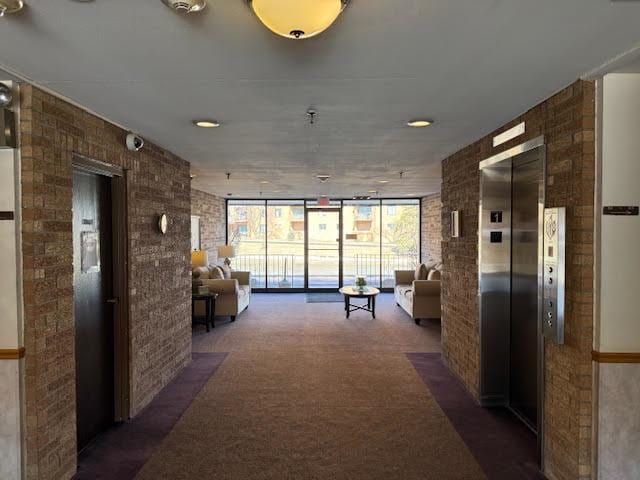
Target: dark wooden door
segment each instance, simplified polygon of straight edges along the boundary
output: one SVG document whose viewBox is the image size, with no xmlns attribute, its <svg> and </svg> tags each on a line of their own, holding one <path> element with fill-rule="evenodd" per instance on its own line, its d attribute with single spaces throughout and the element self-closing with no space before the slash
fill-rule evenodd
<svg viewBox="0 0 640 480">
<path fill-rule="evenodd" d="M 110 426 L 114 420 L 114 340 L 113 305 L 107 301 L 112 298 L 112 232 L 110 178 L 76 170 L 73 179 L 73 234 L 75 319 L 77 427 L 78 450 L 82 449 L 98 434 Z"/>
</svg>

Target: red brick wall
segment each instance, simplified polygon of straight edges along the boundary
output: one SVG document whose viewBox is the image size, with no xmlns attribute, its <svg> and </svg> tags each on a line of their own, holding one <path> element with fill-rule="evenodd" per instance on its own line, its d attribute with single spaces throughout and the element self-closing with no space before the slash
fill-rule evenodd
<svg viewBox="0 0 640 480">
<path fill-rule="evenodd" d="M 442 217 L 444 271 L 442 281 L 443 316 L 442 321 L 443 355 L 450 366 L 477 398 L 479 387 L 479 318 L 477 296 L 478 250 L 479 161 L 540 135 L 545 135 L 547 147 L 547 174 L 546 207 L 567 206 L 568 224 L 565 345 L 560 346 L 546 342 L 544 419 L 545 439 L 545 474 L 552 480 L 591 479 L 591 436 L 592 368 L 591 355 L 593 332 L 593 232 L 595 169 L 595 95 L 593 82 L 578 81 L 513 121 L 448 158 L 443 162 Z M 526 134 L 496 148 L 492 148 L 492 136 L 526 120 Z M 449 238 L 451 210 L 461 210 L 463 237 Z"/>
<path fill-rule="evenodd" d="M 422 242 L 421 259 L 422 263 L 435 262 L 441 262 L 442 257 L 441 253 L 442 233 L 442 210 L 441 195 L 437 193 L 422 198 L 421 213 L 422 218 L 421 227 L 421 238 Z"/>
<path fill-rule="evenodd" d="M 210 264 L 217 264 L 217 247 L 224 244 L 226 239 L 225 230 L 226 223 L 225 212 L 225 199 L 199 190 L 192 189 L 191 194 L 191 214 L 199 216 L 200 220 L 201 249 L 207 251 Z"/>
<path fill-rule="evenodd" d="M 132 416 L 141 410 L 152 398 L 191 359 L 190 312 L 189 229 L 190 195 L 189 163 L 161 149 L 149 144 L 139 153 L 129 152 L 124 146 L 124 131 L 84 111 L 31 86 L 22 84 L 21 89 L 22 222 L 24 276 L 26 395 L 26 478 L 31 479 L 63 479 L 72 477 L 76 468 L 75 387 L 72 219 L 72 152 L 127 168 L 130 289 L 130 399 Z M 170 221 L 168 232 L 164 237 L 157 232 L 156 222 L 159 213 L 167 213 Z"/>
</svg>

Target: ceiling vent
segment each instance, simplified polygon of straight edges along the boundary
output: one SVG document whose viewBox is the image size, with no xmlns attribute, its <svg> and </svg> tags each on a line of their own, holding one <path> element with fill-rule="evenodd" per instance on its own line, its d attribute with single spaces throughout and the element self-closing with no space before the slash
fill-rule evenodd
<svg viewBox="0 0 640 480">
<path fill-rule="evenodd" d="M 193 13 L 201 11 L 206 7 L 206 0 L 163 0 L 163 4 L 164 3 L 172 9 L 181 13 Z"/>
</svg>

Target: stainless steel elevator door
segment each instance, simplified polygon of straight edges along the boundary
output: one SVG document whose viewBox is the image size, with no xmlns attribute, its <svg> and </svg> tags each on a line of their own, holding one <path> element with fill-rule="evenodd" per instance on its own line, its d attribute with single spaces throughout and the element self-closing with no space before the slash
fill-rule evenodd
<svg viewBox="0 0 640 480">
<path fill-rule="evenodd" d="M 538 396 L 538 331 L 539 327 L 538 300 L 538 280 L 539 262 L 538 258 L 539 210 L 539 192 L 542 179 L 542 168 L 539 159 L 522 164 L 514 161 L 512 176 L 511 294 L 509 376 L 509 405 L 535 431 L 537 426 Z"/>
</svg>

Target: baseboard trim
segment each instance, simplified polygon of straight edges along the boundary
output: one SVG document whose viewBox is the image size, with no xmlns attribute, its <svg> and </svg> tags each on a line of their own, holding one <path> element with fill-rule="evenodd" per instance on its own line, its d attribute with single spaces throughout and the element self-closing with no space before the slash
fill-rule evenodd
<svg viewBox="0 0 640 480">
<path fill-rule="evenodd" d="M 0 360 L 6 360 L 19 359 L 24 357 L 25 353 L 25 348 L 23 347 L 12 349 L 0 349 Z"/>
<path fill-rule="evenodd" d="M 631 364 L 636 363 L 640 363 L 640 352 L 604 352 L 592 351 L 592 360 L 599 363 L 627 363 Z"/>
</svg>

